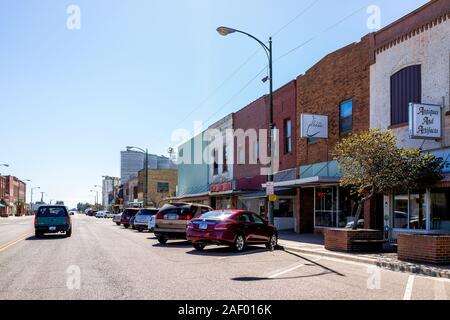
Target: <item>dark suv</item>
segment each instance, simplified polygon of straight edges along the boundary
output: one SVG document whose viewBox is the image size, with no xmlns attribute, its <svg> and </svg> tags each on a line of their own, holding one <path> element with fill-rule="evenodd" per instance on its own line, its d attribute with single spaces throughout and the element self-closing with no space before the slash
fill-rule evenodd
<svg viewBox="0 0 450 320">
<path fill-rule="evenodd" d="M 124 210 L 121 216 L 121 223 L 125 228 L 129 228 L 131 223 L 130 220 L 133 217 L 138 213 L 139 209 L 137 208 L 128 208 Z"/>
<path fill-rule="evenodd" d="M 66 237 L 70 237 L 72 233 L 72 223 L 71 218 L 66 207 L 64 206 L 40 206 L 36 213 L 34 221 L 35 235 L 36 237 L 40 237 L 47 233 L 56 233 L 65 232 Z"/>
</svg>

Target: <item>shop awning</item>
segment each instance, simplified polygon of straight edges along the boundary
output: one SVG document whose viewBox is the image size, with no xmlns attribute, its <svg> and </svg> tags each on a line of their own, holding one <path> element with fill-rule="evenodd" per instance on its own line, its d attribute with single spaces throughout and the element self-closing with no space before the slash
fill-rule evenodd
<svg viewBox="0 0 450 320">
<path fill-rule="evenodd" d="M 257 192 L 253 192 L 240 195 L 240 198 L 245 199 L 253 199 L 266 198 L 267 196 L 266 191 L 259 191 Z M 275 190 L 275 195 L 280 196 L 290 196 L 295 195 L 295 191 L 290 188 L 279 188 Z"/>
<path fill-rule="evenodd" d="M 0 203 L 0 207 L 7 207 L 5 205 L 1 204 Z"/>
<path fill-rule="evenodd" d="M 173 197 L 165 200 L 173 201 L 174 200 L 178 200 L 189 199 L 196 198 L 205 197 L 209 196 L 209 192 L 203 192 L 205 193 L 192 194 L 188 194 L 175 197 Z"/>
<path fill-rule="evenodd" d="M 309 187 L 318 186 L 322 185 L 337 184 L 341 181 L 339 177 L 326 177 L 316 176 L 314 177 L 306 178 L 293 180 L 289 181 L 277 182 L 274 183 L 275 188 Z M 266 184 L 262 184 L 263 188 L 266 188 Z"/>
</svg>

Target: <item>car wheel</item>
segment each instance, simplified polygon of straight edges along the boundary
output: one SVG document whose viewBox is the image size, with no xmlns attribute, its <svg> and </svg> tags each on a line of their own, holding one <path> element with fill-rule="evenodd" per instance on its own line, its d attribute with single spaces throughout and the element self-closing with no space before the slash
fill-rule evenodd
<svg viewBox="0 0 450 320">
<path fill-rule="evenodd" d="M 116 222 L 116 225 L 120 226 L 120 223 Z"/>
<path fill-rule="evenodd" d="M 157 239 L 160 244 L 164 244 L 166 243 L 168 239 L 165 237 L 160 236 L 158 237 L 157 238 Z"/>
<path fill-rule="evenodd" d="M 235 251 L 240 252 L 242 252 L 244 250 L 245 246 L 245 239 L 243 235 L 242 234 L 238 234 L 236 237 L 235 241 L 234 246 Z"/>
<path fill-rule="evenodd" d="M 266 248 L 272 251 L 277 247 L 278 243 L 278 238 L 276 234 L 273 234 L 270 239 L 268 243 L 266 244 Z"/>
<path fill-rule="evenodd" d="M 129 225 L 124 225 L 124 228 L 127 229 L 129 228 Z"/>
<path fill-rule="evenodd" d="M 203 251 L 205 247 L 205 244 L 195 243 L 197 244 L 193 244 L 193 246 L 195 249 L 195 250 L 199 251 Z"/>
<path fill-rule="evenodd" d="M 143 232 L 144 231 L 140 228 L 136 230 L 139 232 Z"/>
<path fill-rule="evenodd" d="M 66 235 L 65 233 L 66 237 L 71 237 L 72 233 L 72 229 L 71 228 L 70 230 L 66 231 Z"/>
</svg>

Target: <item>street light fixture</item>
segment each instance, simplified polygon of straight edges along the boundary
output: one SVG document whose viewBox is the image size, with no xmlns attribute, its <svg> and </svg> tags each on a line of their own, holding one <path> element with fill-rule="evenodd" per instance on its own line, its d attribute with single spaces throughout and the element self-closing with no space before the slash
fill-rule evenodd
<svg viewBox="0 0 450 320">
<path fill-rule="evenodd" d="M 137 150 L 145 154 L 144 168 L 145 174 L 144 196 L 143 206 L 145 209 L 148 205 L 148 149 L 145 149 L 145 150 L 142 148 L 131 146 L 127 146 L 126 149 L 128 151 Z"/>
<path fill-rule="evenodd" d="M 263 79 L 263 82 L 267 82 L 269 79 L 269 128 L 270 146 L 269 144 L 271 162 L 267 178 L 268 182 L 273 183 L 273 166 L 274 158 L 273 145 L 274 147 L 273 139 L 274 135 L 273 128 L 274 130 L 273 113 L 273 60 L 272 39 L 270 36 L 269 41 L 269 46 L 268 46 L 260 40 L 254 36 L 246 32 L 239 30 L 227 27 L 222 26 L 217 28 L 217 32 L 222 36 L 226 36 L 233 33 L 240 33 L 245 35 L 253 39 L 259 43 L 263 48 L 268 58 L 269 62 L 269 76 Z M 271 201 L 269 201 L 268 219 L 270 223 L 274 224 L 273 210 L 274 212 L 274 203 Z"/>
<path fill-rule="evenodd" d="M 95 203 L 96 209 L 100 209 L 98 207 L 98 190 L 90 190 L 91 193 L 96 193 L 95 199 Z"/>
</svg>

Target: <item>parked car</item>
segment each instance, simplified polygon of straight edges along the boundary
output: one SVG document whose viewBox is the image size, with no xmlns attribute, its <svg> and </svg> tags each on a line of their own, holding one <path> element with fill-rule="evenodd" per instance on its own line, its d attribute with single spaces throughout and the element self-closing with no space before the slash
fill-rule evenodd
<svg viewBox="0 0 450 320">
<path fill-rule="evenodd" d="M 149 224 L 149 220 L 153 217 L 158 213 L 158 209 L 140 209 L 136 216 L 135 215 L 134 223 L 135 229 L 140 232 L 144 231 L 145 230 L 149 230 L 148 228 Z"/>
<path fill-rule="evenodd" d="M 96 210 L 89 209 L 87 213 L 87 216 L 93 216 L 95 217 L 98 211 Z"/>
<path fill-rule="evenodd" d="M 114 216 L 114 214 L 109 211 L 105 211 L 105 218 L 113 218 Z"/>
<path fill-rule="evenodd" d="M 107 212 L 103 211 L 98 211 L 95 216 L 97 218 L 103 218 L 105 217 L 105 213 Z"/>
<path fill-rule="evenodd" d="M 132 229 L 134 230 L 136 229 L 134 223 L 136 216 L 137 215 L 135 215 L 131 217 L 129 223 Z"/>
<path fill-rule="evenodd" d="M 209 212 L 213 210 L 211 207 L 199 204 L 183 203 L 173 203 L 164 205 L 159 211 L 156 216 L 156 220 L 154 230 L 155 235 L 160 243 L 165 243 L 170 239 L 186 239 L 186 229 L 188 222 L 192 219 L 200 216 L 205 213 Z"/>
<path fill-rule="evenodd" d="M 151 215 L 149 219 L 147 228 L 149 232 L 154 232 L 154 230 L 156 222 L 156 215 Z"/>
<path fill-rule="evenodd" d="M 139 210 L 138 208 L 126 208 L 121 215 L 121 223 L 125 228 L 129 228 L 130 226 L 130 219 L 136 215 Z"/>
<path fill-rule="evenodd" d="M 76 211 L 72 210 L 70 212 L 69 210 L 69 215 L 75 215 L 76 213 Z"/>
<path fill-rule="evenodd" d="M 236 210 L 228 210 L 224 211 L 212 211 L 190 221 L 187 227 L 187 239 L 191 241 L 195 249 L 200 251 L 204 249 L 206 245 L 213 244 L 230 246 L 239 252 L 243 251 L 247 244 L 265 244 L 267 248 L 272 250 L 277 246 L 278 240 L 278 232 L 276 228 L 265 220 L 256 214 L 248 211 Z"/>
<path fill-rule="evenodd" d="M 119 214 L 115 214 L 113 217 L 113 222 L 117 224 L 119 227 L 121 224 L 121 219 L 122 213 L 117 213 Z"/>
<path fill-rule="evenodd" d="M 37 238 L 41 237 L 46 233 L 57 233 L 64 232 L 67 237 L 71 237 L 72 233 L 72 223 L 71 218 L 67 209 L 65 206 L 60 206 L 55 205 L 53 206 L 40 206 L 36 213 L 34 221 L 35 235 Z"/>
</svg>

